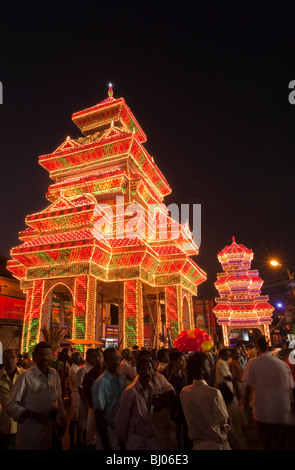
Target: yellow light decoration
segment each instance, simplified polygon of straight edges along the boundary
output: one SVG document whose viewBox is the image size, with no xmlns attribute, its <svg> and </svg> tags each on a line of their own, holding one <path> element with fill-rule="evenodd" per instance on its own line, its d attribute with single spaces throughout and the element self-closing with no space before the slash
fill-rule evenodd
<svg viewBox="0 0 295 470">
<path fill-rule="evenodd" d="M 100 340 L 96 335 L 101 328 L 97 326 L 97 286 L 115 282 L 124 284 L 124 317 L 119 329 L 123 336 L 123 344 L 130 344 L 134 341 L 140 345 L 144 345 L 143 304 L 143 282 L 156 292 L 160 288 L 167 289 L 166 301 L 167 323 L 176 334 L 183 326 L 182 307 L 182 296 L 186 295 L 188 306 L 188 326 L 193 327 L 191 296 L 197 294 L 197 286 L 206 280 L 206 273 L 189 257 L 199 253 L 187 230 L 179 230 L 179 236 L 173 237 L 175 231 L 180 225 L 167 216 L 168 210 L 162 199 L 172 191 L 169 184 L 143 145 L 147 138 L 123 99 L 114 99 L 111 92 L 107 98 L 93 107 L 73 114 L 72 119 L 84 134 L 76 139 L 68 137 L 53 153 L 39 157 L 39 164 L 49 171 L 49 175 L 55 182 L 48 187 L 47 198 L 51 203 L 43 210 L 26 217 L 27 228 L 18 234 L 23 244 L 13 248 L 7 267 L 20 282 L 27 295 L 25 319 L 22 341 L 22 351 L 30 349 L 39 338 L 42 320 L 42 309 L 48 289 L 43 287 L 45 283 L 69 285 L 72 280 L 73 310 L 72 336 L 74 340 Z M 151 222 L 139 214 L 133 216 L 130 211 L 130 203 L 136 203 L 146 212 L 152 203 L 161 207 L 161 217 L 155 216 Z M 103 213 L 99 214 L 99 209 L 107 205 L 115 216 L 103 219 Z M 165 231 L 170 235 L 165 238 L 161 238 Z M 143 237 L 134 236 L 138 231 Z"/>
<path fill-rule="evenodd" d="M 222 327 L 223 335 L 225 344 L 229 346 L 229 332 L 232 326 L 236 326 L 248 328 L 259 325 L 267 326 L 271 321 L 272 313 L 275 309 L 268 303 L 269 297 L 260 295 L 263 281 L 258 275 L 258 270 L 250 270 L 253 257 L 252 249 L 250 250 L 243 245 L 237 244 L 233 236 L 232 244 L 226 247 L 218 254 L 218 258 L 221 263 L 225 273 L 218 274 L 218 278 L 215 285 L 221 297 L 216 299 L 217 304 L 213 311 L 215 314 L 218 322 Z"/>
</svg>

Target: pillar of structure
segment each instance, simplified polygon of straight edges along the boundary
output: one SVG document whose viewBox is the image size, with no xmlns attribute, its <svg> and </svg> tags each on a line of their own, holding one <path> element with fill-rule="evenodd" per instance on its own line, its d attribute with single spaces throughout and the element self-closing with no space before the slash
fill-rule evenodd
<svg viewBox="0 0 295 470">
<path fill-rule="evenodd" d="M 124 305 L 122 323 L 123 335 L 123 347 L 130 348 L 134 345 L 141 347 L 144 345 L 144 339 L 143 330 L 144 330 L 143 315 L 142 282 L 135 279 L 133 280 L 124 281 Z"/>
<path fill-rule="evenodd" d="M 97 302 L 97 298 L 96 277 L 89 275 L 87 278 L 87 283 L 86 306 L 86 313 L 85 324 L 86 328 L 85 333 L 85 339 L 90 340 L 96 340 L 96 318 Z"/>
</svg>

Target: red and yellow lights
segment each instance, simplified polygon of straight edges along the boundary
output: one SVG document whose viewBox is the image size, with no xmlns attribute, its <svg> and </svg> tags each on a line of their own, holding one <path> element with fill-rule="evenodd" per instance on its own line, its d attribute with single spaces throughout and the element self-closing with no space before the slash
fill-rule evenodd
<svg viewBox="0 0 295 470">
<path fill-rule="evenodd" d="M 22 244 L 10 250 L 12 258 L 7 266 L 20 281 L 27 295 L 24 332 L 22 342 L 22 351 L 31 350 L 35 342 L 39 340 L 42 326 L 42 306 L 48 293 L 44 286 L 46 282 L 69 284 L 69 279 L 73 280 L 73 318 L 72 331 L 73 339 L 97 340 L 96 335 L 100 329 L 97 325 L 97 284 L 113 282 L 122 284 L 124 293 L 124 309 L 119 330 L 123 332 L 121 347 L 134 344 L 143 345 L 143 283 L 155 289 L 166 289 L 166 303 L 167 325 L 176 337 L 180 325 L 185 321 L 191 323 L 191 295 L 196 294 L 197 286 L 206 279 L 206 275 L 189 257 L 198 254 L 197 248 L 184 230 L 179 237 L 161 237 L 166 227 L 160 222 L 164 217 L 171 233 L 177 224 L 167 218 L 168 210 L 163 203 L 163 198 L 172 191 L 165 178 L 143 145 L 146 140 L 146 136 L 123 99 L 115 99 L 110 89 L 108 98 L 91 108 L 75 113 L 72 118 L 84 135 L 77 139 L 68 138 L 55 152 L 39 157 L 39 164 L 49 171 L 49 175 L 55 182 L 51 184 L 46 195 L 51 203 L 44 210 L 26 217 L 28 228 L 19 233 Z M 97 208 L 109 206 L 113 210 L 119 197 L 124 215 L 130 208 L 130 204 L 137 203 L 144 211 L 152 204 L 160 205 L 162 219 L 157 215 L 151 224 L 138 214 L 137 219 L 125 218 L 124 224 L 118 216 L 107 219 L 97 228 L 99 217 Z M 179 292 L 186 293 L 188 317 L 182 318 L 183 295 Z M 143 237 L 135 237 L 132 229 L 142 227 Z"/>
<path fill-rule="evenodd" d="M 269 338 L 269 325 L 272 320 L 272 313 L 275 309 L 268 303 L 269 297 L 260 295 L 263 281 L 258 275 L 258 270 L 250 270 L 253 257 L 252 249 L 250 250 L 243 245 L 237 244 L 233 236 L 233 243 L 226 247 L 218 254 L 218 258 L 221 263 L 225 273 L 217 274 L 218 278 L 215 285 L 221 297 L 216 299 L 217 304 L 213 311 L 215 314 L 218 322 L 222 327 L 224 341 L 225 345 L 229 345 L 229 337 L 230 331 L 234 328 L 247 328 L 256 326 Z"/>
</svg>

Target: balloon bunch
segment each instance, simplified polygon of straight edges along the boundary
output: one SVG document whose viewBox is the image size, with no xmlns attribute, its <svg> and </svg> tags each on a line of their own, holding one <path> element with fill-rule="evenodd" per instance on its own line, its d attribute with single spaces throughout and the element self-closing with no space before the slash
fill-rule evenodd
<svg viewBox="0 0 295 470">
<path fill-rule="evenodd" d="M 190 352 L 207 352 L 212 349 L 214 344 L 212 339 L 206 331 L 197 328 L 193 330 L 183 331 L 179 334 L 174 342 L 174 347 L 185 353 Z"/>
</svg>

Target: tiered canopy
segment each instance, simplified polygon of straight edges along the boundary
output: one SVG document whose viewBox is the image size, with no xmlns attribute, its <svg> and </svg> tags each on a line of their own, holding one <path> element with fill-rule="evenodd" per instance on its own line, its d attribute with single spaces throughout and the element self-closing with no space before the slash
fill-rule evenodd
<svg viewBox="0 0 295 470">
<path fill-rule="evenodd" d="M 74 330 L 83 339 L 95 339 L 94 322 L 96 306 L 93 299 L 91 322 L 87 317 L 90 303 L 98 283 L 124 283 L 125 299 L 136 286 L 136 299 L 125 303 L 124 315 L 135 316 L 138 311 L 142 322 L 141 288 L 143 283 L 156 291 L 162 289 L 170 303 L 166 307 L 175 320 L 181 316 L 181 301 L 183 292 L 189 296 L 197 294 L 197 286 L 206 279 L 206 274 L 190 257 L 199 253 L 188 228 L 171 219 L 163 200 L 172 191 L 162 173 L 143 145 L 147 138 L 123 98 L 115 99 L 110 88 L 108 98 L 93 107 L 74 113 L 72 119 L 82 132 L 82 137 L 74 138 L 68 137 L 53 153 L 40 156 L 39 162 L 48 172 L 54 182 L 49 187 L 46 196 L 50 204 L 40 212 L 26 216 L 27 228 L 18 235 L 23 244 L 12 249 L 8 268 L 21 281 L 22 289 L 28 293 L 26 320 L 30 326 L 34 323 L 35 341 L 40 331 L 40 315 L 48 283 L 62 282 L 69 287 L 74 281 L 73 296 L 79 297 L 79 303 L 74 298 L 74 320 L 76 324 Z M 142 325 L 137 322 L 135 340 L 142 344 Z M 171 306 L 177 298 L 177 312 Z M 190 309 L 190 325 L 192 322 L 192 313 Z M 132 308 L 127 306 L 135 300 Z M 181 320 L 177 328 L 183 327 Z"/>
<path fill-rule="evenodd" d="M 20 233 L 20 238 L 25 243 L 11 250 L 12 259 L 7 265 L 18 279 L 29 279 L 52 276 L 53 271 L 57 276 L 69 266 L 76 272 L 91 272 L 104 281 L 128 278 L 131 274 L 156 286 L 172 283 L 181 284 L 195 295 L 197 285 L 206 279 L 206 275 L 188 256 L 198 254 L 198 249 L 187 230 L 169 217 L 162 199 L 172 191 L 166 180 L 154 161 L 142 145 L 147 138 L 123 98 L 114 99 L 110 89 L 108 98 L 95 106 L 73 114 L 72 119 L 85 136 L 74 140 L 70 137 L 51 154 L 40 156 L 39 162 L 56 182 L 50 186 L 46 197 L 53 203 L 42 211 L 26 217 L 27 229 Z M 120 216 L 109 220 L 107 226 L 101 227 L 105 204 L 114 207 L 116 196 L 121 196 L 125 227 L 120 226 Z M 126 216 L 126 205 L 136 201 L 146 210 L 156 204 L 160 212 L 153 214 L 154 227 L 141 213 L 130 217 Z M 137 222 L 140 238 L 131 233 Z M 161 222 L 167 234 L 161 235 Z M 125 230 L 128 220 L 131 231 Z M 119 225 L 122 232 L 118 237 Z M 175 230 L 178 235 L 174 237 Z"/>
<path fill-rule="evenodd" d="M 218 253 L 218 258 L 223 268 L 224 272 L 217 275 L 217 280 L 215 285 L 219 293 L 220 297 L 216 299 L 217 305 L 214 309 L 214 312 L 220 325 L 228 327 L 252 327 L 271 324 L 272 318 L 272 313 L 274 309 L 268 302 L 269 296 L 261 296 L 261 288 L 263 281 L 259 276 L 257 270 L 251 270 L 251 262 L 253 258 L 253 252 L 241 244 L 237 244 L 233 236 L 232 244 L 225 247 L 222 251 Z"/>
</svg>

